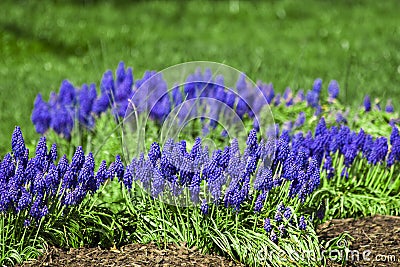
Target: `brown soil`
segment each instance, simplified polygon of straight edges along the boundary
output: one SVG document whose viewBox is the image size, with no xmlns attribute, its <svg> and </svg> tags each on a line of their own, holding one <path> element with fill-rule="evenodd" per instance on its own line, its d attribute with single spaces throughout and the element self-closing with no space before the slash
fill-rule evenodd
<svg viewBox="0 0 400 267">
<path fill-rule="evenodd" d="M 189 249 L 184 246 L 170 245 L 165 249 L 161 249 L 153 244 L 141 245 L 143 244 L 131 244 L 118 249 L 110 249 L 106 250 L 97 248 L 90 248 L 72 249 L 68 251 L 55 248 L 51 248 L 38 261 L 28 262 L 22 266 L 119 266 L 194 266 L 198 267 L 207 266 L 244 266 L 220 256 L 212 255 L 204 255 L 195 249 Z M 318 227 L 318 232 L 321 240 L 329 240 L 345 232 L 349 233 L 354 239 L 347 240 L 352 252 L 348 254 L 348 261 L 346 266 L 400 266 L 400 217 L 386 216 L 375 216 L 353 220 L 355 219 L 332 220 L 323 224 Z M 328 266 L 340 266 L 342 265 L 332 262 L 328 262 Z"/>
<path fill-rule="evenodd" d="M 318 227 L 318 232 L 322 240 L 328 240 L 344 232 L 349 233 L 355 240 L 349 239 L 346 241 L 350 246 L 351 253 L 347 254 L 347 262 L 346 266 L 400 266 L 400 217 L 388 216 L 375 216 L 373 217 L 361 218 L 356 220 L 352 219 L 332 220 L 323 224 Z M 329 266 L 342 266 L 339 264 L 335 264 L 329 261 Z"/>
<path fill-rule="evenodd" d="M 130 267 L 151 266 L 192 266 L 200 267 L 213 266 L 217 267 L 232 266 L 244 266 L 220 256 L 214 255 L 205 255 L 195 249 L 189 249 L 184 246 L 170 245 L 165 249 L 161 249 L 154 244 L 130 244 L 118 249 L 83 248 L 77 249 L 71 249 L 67 251 L 56 248 L 52 248 L 36 261 L 28 262 L 23 265 L 24 267 L 33 266 L 52 266 L 56 267 L 67 266 L 77 266 L 81 267 L 86 266 L 110 267 L 119 266 Z"/>
</svg>

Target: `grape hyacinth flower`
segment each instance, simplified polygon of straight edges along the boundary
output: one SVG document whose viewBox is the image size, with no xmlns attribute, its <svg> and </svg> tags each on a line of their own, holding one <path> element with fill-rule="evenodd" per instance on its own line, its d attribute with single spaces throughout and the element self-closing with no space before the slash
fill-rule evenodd
<svg viewBox="0 0 400 267">
<path fill-rule="evenodd" d="M 394 112 L 394 108 L 391 101 L 389 99 L 388 102 L 386 106 L 385 111 L 388 113 L 392 113 Z"/>
<path fill-rule="evenodd" d="M 278 223 L 282 221 L 282 213 L 281 212 L 277 210 L 275 214 L 274 221 Z"/>
<path fill-rule="evenodd" d="M 270 240 L 275 243 L 279 242 L 278 241 L 278 237 L 274 231 L 272 230 L 270 234 Z"/>
<path fill-rule="evenodd" d="M 107 169 L 107 164 L 105 160 L 103 160 L 100 165 L 98 169 L 97 173 L 95 177 L 96 183 L 96 187 L 97 189 L 101 187 L 99 186 L 104 183 L 106 180 L 108 176 L 106 175 L 108 174 Z"/>
<path fill-rule="evenodd" d="M 318 104 L 315 108 L 314 116 L 317 117 L 321 115 L 323 110 L 322 111 L 322 106 Z"/>
<path fill-rule="evenodd" d="M 153 142 L 150 147 L 150 149 L 148 153 L 148 156 L 150 160 L 154 167 L 156 167 L 157 163 L 158 160 L 161 159 L 161 150 L 159 144 L 155 142 Z"/>
<path fill-rule="evenodd" d="M 298 228 L 301 230 L 305 230 L 307 226 L 307 223 L 305 217 L 302 215 L 299 220 Z"/>
<path fill-rule="evenodd" d="M 270 233 L 272 231 L 272 227 L 270 221 L 269 217 L 268 219 L 267 217 L 264 221 L 264 230 L 268 233 Z"/>
<path fill-rule="evenodd" d="M 275 106 L 279 106 L 281 102 L 281 94 L 280 93 L 276 94 L 276 95 L 274 99 L 274 104 Z"/>
<path fill-rule="evenodd" d="M 291 218 L 292 214 L 292 212 L 290 208 L 288 206 L 285 210 L 284 215 L 285 219 L 288 220 Z"/>
<path fill-rule="evenodd" d="M 319 95 L 322 89 L 322 79 L 318 78 L 314 81 L 312 91 L 316 93 L 318 95 Z"/>
<path fill-rule="evenodd" d="M 275 96 L 274 88 L 272 83 L 268 84 L 263 84 L 265 83 L 258 82 L 259 86 L 260 89 L 268 104 L 272 104 L 271 103 Z"/>
<path fill-rule="evenodd" d="M 115 173 L 117 177 L 119 182 L 123 180 L 124 174 L 124 170 L 125 168 L 122 162 L 121 157 L 120 155 L 116 155 L 115 159 L 114 166 Z"/>
<path fill-rule="evenodd" d="M 203 215 L 208 215 L 209 210 L 209 206 L 206 200 L 204 199 L 203 198 L 202 203 L 200 207 L 200 209 Z"/>
<path fill-rule="evenodd" d="M 335 80 L 331 80 L 328 86 L 328 88 L 329 102 L 333 102 L 334 99 L 338 99 L 337 98 L 339 94 L 339 90 L 340 91 L 338 82 Z"/>
<path fill-rule="evenodd" d="M 85 156 L 81 147 L 78 147 L 70 164 L 65 154 L 57 164 L 57 147 L 54 143 L 48 152 L 46 139 L 43 135 L 37 144 L 35 154 L 33 158 L 29 158 L 28 150 L 25 147 L 22 134 L 20 127 L 16 126 L 11 141 L 13 154 L 7 154 L 0 163 L 0 213 L 14 212 L 20 214 L 28 214 L 24 221 L 27 228 L 33 220 L 37 223 L 50 212 L 50 208 L 55 206 L 64 208 L 71 205 L 75 205 L 81 202 L 88 192 L 94 193 L 97 188 L 94 179 L 94 160 L 93 155 L 89 153 L 85 161 Z M 74 100 L 73 96 L 68 89 L 68 83 L 63 90 L 62 99 L 64 103 L 71 104 Z M 52 204 L 60 203 L 56 205 Z"/>
<path fill-rule="evenodd" d="M 396 125 L 393 124 L 392 127 L 392 131 L 390 137 L 390 142 L 391 146 L 390 151 L 387 162 L 388 167 L 391 167 L 395 162 L 399 162 L 400 160 L 400 136 L 399 131 Z"/>
<path fill-rule="evenodd" d="M 325 158 L 325 162 L 323 168 L 326 172 L 327 174 L 327 178 L 330 179 L 334 176 L 335 170 L 332 164 L 332 160 L 331 156 L 327 155 Z"/>
<path fill-rule="evenodd" d="M 305 112 L 300 112 L 298 115 L 298 116 L 294 124 L 294 128 L 295 126 L 296 128 L 300 127 L 304 125 L 306 119 Z"/>
<path fill-rule="evenodd" d="M 94 120 L 95 120 L 92 114 L 93 105 L 97 97 L 97 92 L 94 84 L 90 84 L 90 88 L 85 84 L 83 84 L 81 89 L 78 94 L 79 105 L 78 110 L 78 117 L 79 123 L 91 129 L 94 127 Z"/>
<path fill-rule="evenodd" d="M 151 193 L 153 198 L 156 198 L 162 194 L 164 188 L 165 182 L 162 172 L 156 167 L 154 167 L 153 173 L 152 186 Z"/>
<path fill-rule="evenodd" d="M 199 101 L 200 104 L 189 110 L 183 104 L 184 100 L 194 99 L 198 97 L 212 98 L 235 110 L 240 118 L 248 117 L 252 119 L 254 128 L 259 131 L 259 121 L 254 118 L 264 105 L 264 99 L 268 104 L 280 105 L 281 99 L 288 106 L 306 100 L 308 105 L 315 108 L 315 115 L 319 116 L 323 110 L 319 101 L 322 88 L 322 80 L 319 78 L 314 81 L 312 89 L 308 91 L 305 98 L 303 90 L 299 90 L 295 97 L 291 89 L 287 87 L 283 94 L 275 94 L 273 84 L 265 84 L 260 81 L 257 82 L 256 88 L 246 81 L 245 73 L 240 74 L 234 89 L 226 90 L 223 76 L 217 75 L 214 81 L 213 74 L 210 69 L 206 69 L 203 74 L 200 68 L 186 77 L 186 83 L 182 86 L 174 83 L 172 92 L 167 91 L 167 84 L 161 74 L 154 71 L 146 71 L 141 79 L 134 80 L 132 67 L 125 68 L 124 62 L 119 62 L 115 74 L 110 70 L 106 71 L 101 78 L 99 95 L 94 84 L 83 84 L 79 89 L 67 80 L 62 81 L 58 94 L 52 93 L 48 102 L 45 102 L 40 94 L 37 96 L 31 118 L 38 133 L 43 134 L 50 128 L 66 139 L 72 138 L 72 130 L 79 125 L 91 130 L 95 125 L 95 120 L 108 110 L 113 114 L 117 122 L 125 115 L 131 99 L 139 114 L 148 110 L 151 119 L 159 123 L 163 122 L 171 110 L 181 105 L 182 109 L 178 115 L 186 116 L 188 112 L 191 117 L 206 110 L 215 118 L 221 116 L 219 108 L 207 107 L 202 105 L 208 101 Z M 328 86 L 329 103 L 339 96 L 339 86 L 336 80 L 331 80 Z M 213 118 L 203 129 L 214 128 L 217 124 Z M 299 116 L 299 121 L 294 123 L 297 128 L 304 123 L 302 117 Z M 388 105 L 387 112 L 392 112 L 392 106 Z M 257 92 L 261 92 L 264 97 L 258 97 Z M 145 104 L 141 100 L 149 96 Z M 294 126 L 288 123 L 286 126 Z M 371 109 L 370 104 L 367 110 Z"/>
<path fill-rule="evenodd" d="M 60 86 L 59 92 L 59 96 L 58 101 L 59 101 L 61 105 L 70 106 L 72 106 L 76 100 L 76 95 L 74 86 L 67 80 L 63 80 Z"/>
<path fill-rule="evenodd" d="M 279 232 L 281 237 L 284 237 L 286 233 L 286 230 L 284 224 L 280 224 L 278 228 Z"/>
<path fill-rule="evenodd" d="M 32 201 L 32 196 L 23 186 L 21 189 L 21 195 L 19 199 L 17 204 L 16 211 L 19 212 L 28 208 Z"/>
<path fill-rule="evenodd" d="M 304 91 L 305 90 L 301 89 L 297 92 L 297 94 L 294 100 L 294 103 L 299 103 L 304 101 L 305 99 Z"/>
<path fill-rule="evenodd" d="M 134 168 L 135 167 L 131 165 L 127 165 L 129 166 L 126 166 L 126 170 L 124 172 L 123 179 L 122 181 L 125 187 L 126 189 L 127 187 L 128 192 L 130 192 L 132 188 L 133 177 L 132 172 L 132 168 Z"/>
<path fill-rule="evenodd" d="M 284 92 L 283 97 L 284 101 L 285 99 L 286 105 L 287 106 L 291 106 L 293 103 L 293 95 L 292 90 L 288 87 L 287 87 Z"/>
<path fill-rule="evenodd" d="M 78 146 L 74 153 L 69 167 L 72 172 L 77 173 L 82 167 L 85 161 L 85 157 L 83 149 L 81 146 Z"/>
<path fill-rule="evenodd" d="M 189 188 L 190 192 L 190 196 L 191 200 L 194 204 L 197 204 L 199 201 L 200 185 L 201 181 L 200 172 L 197 171 L 194 175 L 190 185 Z"/>
<path fill-rule="evenodd" d="M 272 171 L 269 167 L 265 168 L 264 167 L 260 167 L 256 176 L 256 178 L 253 185 L 255 190 L 263 191 L 267 192 L 271 190 L 273 186 L 273 175 Z"/>
<path fill-rule="evenodd" d="M 336 117 L 336 122 L 339 124 L 346 124 L 347 122 L 346 118 L 345 118 L 341 112 L 339 112 L 341 111 L 337 112 Z"/>
<path fill-rule="evenodd" d="M 284 213 L 286 209 L 283 203 L 281 201 L 277 206 L 277 212 L 280 212 L 278 213 L 283 214 Z"/>
<path fill-rule="evenodd" d="M 62 136 L 68 140 L 71 138 L 71 133 L 74 126 L 75 125 L 74 120 L 74 113 L 73 108 L 62 105 L 61 105 L 55 108 L 51 113 L 52 114 L 51 118 L 50 127 L 58 134 Z"/>
<path fill-rule="evenodd" d="M 50 112 L 48 104 L 44 101 L 41 94 L 38 94 L 35 100 L 34 104 L 34 108 L 32 112 L 31 118 L 32 122 L 34 125 L 36 130 L 39 134 L 43 134 L 48 130 L 50 126 L 51 118 Z"/>
<path fill-rule="evenodd" d="M 262 192 L 257 198 L 254 206 L 254 212 L 260 212 L 262 210 L 267 194 L 266 192 Z"/>
<path fill-rule="evenodd" d="M 319 96 L 317 92 L 313 91 L 308 91 L 306 97 L 308 106 L 310 106 L 314 108 L 317 108 L 319 105 Z"/>
<path fill-rule="evenodd" d="M 39 170 L 44 173 L 46 172 L 49 165 L 48 159 L 47 146 L 46 141 L 46 137 L 42 136 L 39 140 L 39 141 L 36 147 L 35 156 L 34 161 L 35 159 L 35 167 Z"/>
<path fill-rule="evenodd" d="M 371 101 L 369 96 L 367 94 L 364 99 L 364 103 L 363 101 L 365 110 L 367 112 L 371 111 Z"/>
<path fill-rule="evenodd" d="M 21 160 L 24 155 L 26 150 L 25 143 L 24 139 L 22 135 L 21 130 L 19 126 L 16 126 L 12 135 L 12 142 L 11 140 L 12 151 L 16 159 Z"/>
<path fill-rule="evenodd" d="M 378 137 L 375 141 L 373 145 L 372 150 L 370 153 L 368 158 L 368 162 L 374 165 L 384 161 L 386 157 L 388 151 L 388 147 L 387 140 L 385 137 Z"/>
<path fill-rule="evenodd" d="M 57 150 L 57 146 L 54 142 L 51 147 L 48 155 L 49 161 L 54 162 L 56 161 L 58 157 Z"/>
</svg>

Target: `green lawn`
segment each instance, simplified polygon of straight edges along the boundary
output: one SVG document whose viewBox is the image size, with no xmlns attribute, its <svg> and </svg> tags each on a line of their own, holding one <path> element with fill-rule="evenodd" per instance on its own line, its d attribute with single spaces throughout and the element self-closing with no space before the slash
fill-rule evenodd
<svg viewBox="0 0 400 267">
<path fill-rule="evenodd" d="M 68 4 L 52 3 L 46 4 L 35 1 L 0 1 L 0 127 L 0 152 L 8 151 L 9 138 L 15 125 L 21 125 L 26 139 L 33 140 L 37 138 L 30 120 L 30 116 L 36 94 L 42 92 L 47 100 L 50 91 L 57 90 L 62 80 L 67 78 L 78 86 L 85 82 L 99 82 L 103 72 L 110 68 L 114 70 L 120 60 L 133 67 L 136 77 L 140 77 L 146 69 L 159 70 L 178 63 L 195 60 L 207 60 L 225 63 L 245 72 L 254 80 L 260 79 L 274 84 L 276 89 L 283 91 L 287 85 L 294 89 L 311 87 L 313 80 L 318 77 L 323 78 L 325 88 L 331 78 L 338 80 L 342 90 L 340 100 L 349 104 L 360 105 L 363 97 L 367 93 L 375 97 L 395 99 L 395 108 L 399 108 L 400 90 L 400 20 L 398 16 L 400 1 L 305 1 L 272 1 L 267 3 L 236 1 L 214 3 L 201 1 L 193 2 L 139 2 L 129 5 L 118 3 L 110 4 L 94 1 L 84 4 L 72 1 Z"/>
</svg>

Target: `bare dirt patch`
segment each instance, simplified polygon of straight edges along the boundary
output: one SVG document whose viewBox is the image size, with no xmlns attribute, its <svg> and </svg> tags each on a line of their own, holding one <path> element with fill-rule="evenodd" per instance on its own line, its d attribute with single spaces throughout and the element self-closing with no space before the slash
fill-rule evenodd
<svg viewBox="0 0 400 267">
<path fill-rule="evenodd" d="M 318 232 L 321 239 L 328 240 L 344 232 L 349 233 L 354 239 L 346 240 L 350 246 L 351 253 L 348 253 L 348 261 L 346 266 L 400 266 L 400 217 L 390 216 L 378 216 L 355 219 L 348 219 L 332 220 L 325 223 L 318 227 Z M 338 264 L 330 263 L 329 266 L 342 266 Z"/>
<path fill-rule="evenodd" d="M 34 266 L 52 266 L 56 267 L 67 266 L 102 266 L 106 267 L 123 266 L 130 266 L 134 267 L 145 266 L 194 266 L 198 267 L 213 266 L 217 267 L 230 266 L 245 266 L 226 258 L 215 255 L 204 255 L 195 248 L 189 249 L 184 246 L 170 245 L 166 248 L 162 249 L 153 244 L 132 244 L 116 249 L 85 248 L 65 250 L 57 248 L 51 248 L 41 257 L 36 261 L 28 262 L 22 265 L 23 267 Z"/>
</svg>

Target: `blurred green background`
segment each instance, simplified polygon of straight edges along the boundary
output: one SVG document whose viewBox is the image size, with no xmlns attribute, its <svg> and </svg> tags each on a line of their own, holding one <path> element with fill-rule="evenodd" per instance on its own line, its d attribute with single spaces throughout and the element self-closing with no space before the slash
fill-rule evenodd
<svg viewBox="0 0 400 267">
<path fill-rule="evenodd" d="M 97 1 L 42 2 L 36 1 L 2 1 L 0 7 L 0 151 L 10 151 L 9 139 L 15 125 L 21 125 L 26 140 L 36 140 L 38 136 L 30 120 L 34 98 L 40 92 L 48 99 L 49 91 L 57 91 L 62 80 L 67 78 L 78 87 L 83 83 L 99 82 L 104 71 L 108 69 L 114 70 L 121 59 L 129 66 L 133 66 L 135 78 L 141 77 L 146 69 L 159 70 L 178 63 L 195 60 L 206 60 L 225 63 L 246 73 L 254 80 L 272 82 L 278 91 L 282 91 L 288 86 L 295 90 L 300 88 L 309 89 L 316 77 L 323 78 L 325 89 L 331 79 L 337 79 L 341 87 L 340 101 L 356 106 L 360 105 L 365 94 L 383 99 L 392 98 L 396 109 L 400 107 L 400 21 L 399 17 L 400 1 L 310 1 L 279 1 L 257 2 L 234 1 L 216 2 L 197 1 L 193 2 L 135 2 L 129 5 L 122 1 L 107 2 Z"/>
</svg>

